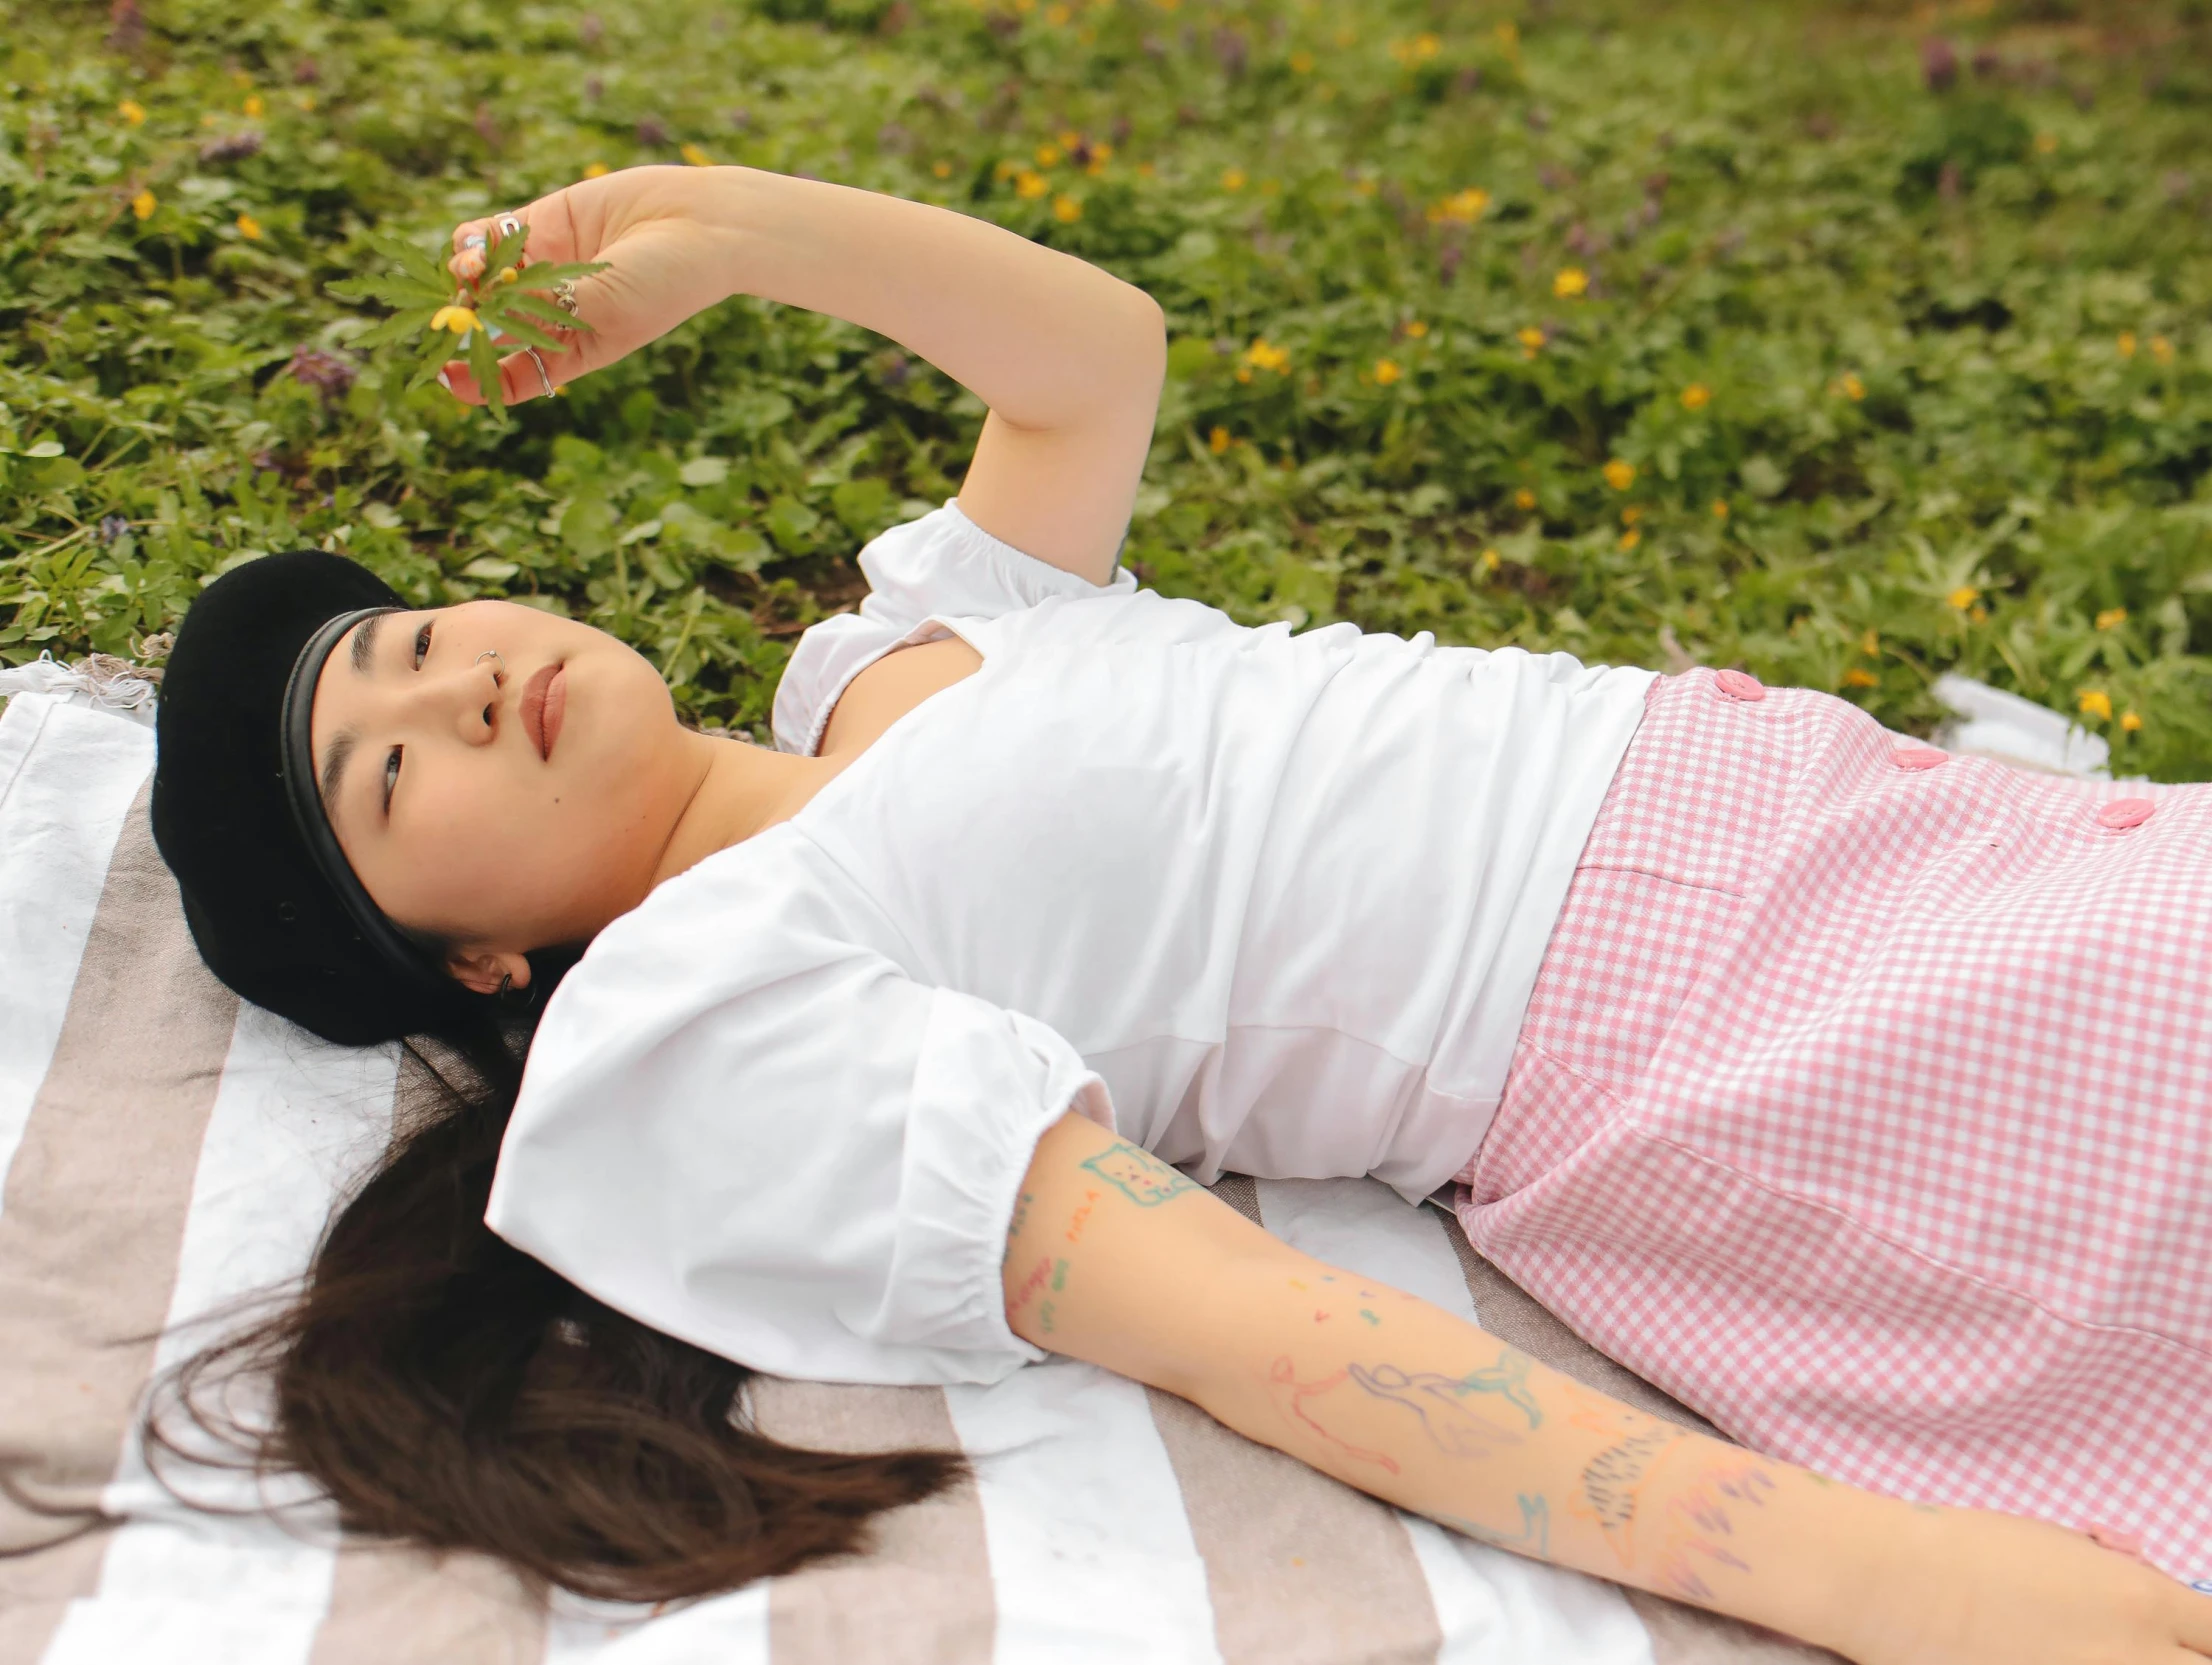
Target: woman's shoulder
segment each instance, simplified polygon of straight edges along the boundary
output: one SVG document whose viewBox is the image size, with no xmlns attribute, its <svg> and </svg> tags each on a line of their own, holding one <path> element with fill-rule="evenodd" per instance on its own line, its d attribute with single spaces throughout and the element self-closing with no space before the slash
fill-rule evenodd
<svg viewBox="0 0 2212 1665">
<path fill-rule="evenodd" d="M 1137 593 L 1135 575 L 1120 569 L 1104 587 L 1038 559 L 999 539 L 967 517 L 954 497 L 936 509 L 886 530 L 862 548 L 857 560 L 870 589 L 856 611 L 832 616 L 809 628 L 801 637 L 779 683 L 773 710 L 773 728 L 778 748 L 811 755 L 842 690 L 860 671 L 897 647 L 945 632 L 939 620 L 998 620 L 1053 604 L 1129 597 Z"/>
</svg>

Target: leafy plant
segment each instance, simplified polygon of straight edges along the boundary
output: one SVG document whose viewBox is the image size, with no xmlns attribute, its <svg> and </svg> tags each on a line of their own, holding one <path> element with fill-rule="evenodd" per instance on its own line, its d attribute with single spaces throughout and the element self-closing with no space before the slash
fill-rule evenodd
<svg viewBox="0 0 2212 1665">
<path fill-rule="evenodd" d="M 430 340 L 406 389 L 411 391 L 433 381 L 456 352 L 464 354 L 489 408 L 503 421 L 506 414 L 499 371 L 498 342 L 558 351 L 563 345 L 544 325 L 587 334 L 591 326 L 548 299 L 563 284 L 605 269 L 603 264 L 574 262 L 535 266 L 525 263 L 529 225 L 522 224 L 486 249 L 483 267 L 473 276 L 456 276 L 444 261 L 411 243 L 381 238 L 371 246 L 394 262 L 387 276 L 342 280 L 326 285 L 328 292 L 345 299 L 374 299 L 394 308 L 394 315 L 352 340 L 356 348 L 373 349 L 427 334 Z"/>
</svg>

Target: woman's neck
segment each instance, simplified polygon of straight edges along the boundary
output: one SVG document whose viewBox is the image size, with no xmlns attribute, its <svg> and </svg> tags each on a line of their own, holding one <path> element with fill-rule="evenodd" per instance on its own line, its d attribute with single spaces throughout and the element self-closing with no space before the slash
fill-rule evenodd
<svg viewBox="0 0 2212 1665">
<path fill-rule="evenodd" d="M 718 851 L 738 843 L 794 816 L 851 759 L 803 756 L 692 732 L 685 741 L 695 754 L 699 771 L 698 783 L 675 824 L 651 878 L 650 889 Z"/>
</svg>

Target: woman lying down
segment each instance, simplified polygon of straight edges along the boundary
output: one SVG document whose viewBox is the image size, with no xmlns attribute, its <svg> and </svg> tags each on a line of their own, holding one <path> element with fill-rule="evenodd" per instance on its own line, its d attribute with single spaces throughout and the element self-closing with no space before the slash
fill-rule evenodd
<svg viewBox="0 0 2212 1665">
<path fill-rule="evenodd" d="M 506 362 L 506 398 L 544 395 L 736 292 L 816 309 L 884 333 L 974 391 L 991 411 L 957 497 L 866 548 L 867 602 L 806 632 L 776 694 L 774 751 L 685 729 L 652 666 L 598 630 L 496 600 L 418 611 L 361 566 L 315 551 L 256 560 L 207 587 L 180 631 L 160 719 L 154 824 L 206 961 L 238 993 L 344 1044 L 436 1037 L 457 1085 L 334 1220 L 299 1303 L 239 1350 L 274 1367 L 276 1423 L 260 1455 L 318 1480 L 354 1527 L 487 1552 L 576 1591 L 646 1600 L 708 1594 L 854 1547 L 868 1517 L 957 1480 L 957 1453 L 819 1454 L 775 1444 L 729 1416 L 747 1372 L 856 1383 L 989 1383 L 1058 1352 L 1184 1396 L 1244 1435 L 1482 1541 L 1743 1617 L 1876 1665 L 2176 1665 L 2211 1652 L 2212 1453 L 2211 787 L 2116 792 L 1904 743 L 1848 703 L 1722 670 L 1670 675 L 1329 629 L 1244 628 L 1116 569 L 1164 374 L 1159 307 L 1098 269 L 953 212 L 747 169 L 640 169 L 571 186 L 519 211 L 539 257 L 608 263 L 565 297 L 593 332 Z M 1743 1441 L 1732 1447 L 1604 1398 L 1424 1302 L 1292 1251 L 1200 1187 L 1221 1174 L 1380 1177 L 1413 1204 L 1450 1181 L 1471 1241 L 1582 1334 Z M 484 221 L 456 231 L 456 266 L 483 260 Z"/>
</svg>

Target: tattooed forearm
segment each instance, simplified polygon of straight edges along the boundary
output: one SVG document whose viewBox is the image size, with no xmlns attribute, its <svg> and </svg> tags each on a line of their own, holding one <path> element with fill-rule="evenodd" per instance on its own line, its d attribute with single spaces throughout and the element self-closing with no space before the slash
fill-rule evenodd
<svg viewBox="0 0 2212 1665">
<path fill-rule="evenodd" d="M 1690 1600 L 1711 1601 L 1714 1593 L 1699 1574 L 1698 1562 L 1707 1562 L 1747 1573 L 1752 1569 L 1728 1544 L 1735 1530 L 1729 1506 L 1760 1508 L 1777 1485 L 1759 1458 L 1724 1458 L 1710 1465 L 1688 1489 L 1668 1503 L 1663 1537 L 1654 1566 L 1660 1590 Z"/>
<path fill-rule="evenodd" d="M 1141 1206 L 1152 1207 L 1200 1187 L 1182 1173 L 1141 1148 L 1121 1142 L 1082 1163 L 1082 1167 L 1096 1173 Z"/>
</svg>

